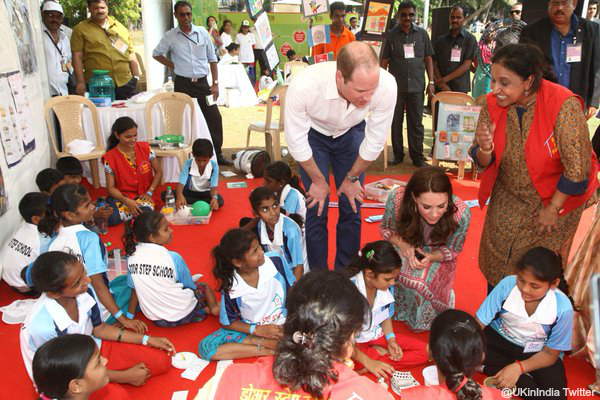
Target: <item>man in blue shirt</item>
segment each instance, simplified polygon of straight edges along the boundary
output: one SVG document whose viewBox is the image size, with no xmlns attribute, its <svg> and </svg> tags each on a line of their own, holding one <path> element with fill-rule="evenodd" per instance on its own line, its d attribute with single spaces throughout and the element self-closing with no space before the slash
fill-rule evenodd
<svg viewBox="0 0 600 400">
<path fill-rule="evenodd" d="M 591 118 L 596 113 L 600 99 L 600 47 L 599 28 L 598 24 L 576 16 L 574 12 L 577 0 L 548 0 L 548 16 L 524 28 L 520 38 L 520 42 L 534 45 L 540 48 L 548 64 L 552 69 L 557 78 L 557 82 L 581 97 L 585 102 L 587 118 Z"/>
<path fill-rule="evenodd" d="M 184 93 L 196 99 L 206 120 L 217 156 L 218 163 L 222 165 L 231 165 L 232 163 L 224 158 L 221 152 L 223 140 L 223 131 L 222 118 L 217 106 L 216 101 L 219 95 L 218 84 L 218 78 L 217 59 L 210 36 L 204 27 L 195 26 L 191 23 L 193 17 L 191 4 L 186 1 L 178 1 L 174 6 L 174 14 L 178 22 L 178 27 L 172 29 L 165 34 L 153 52 L 153 58 L 169 68 L 173 69 L 176 75 L 175 80 L 175 91 Z M 212 87 L 208 82 L 207 77 L 209 73 L 209 67 L 212 78 Z M 164 56 L 170 52 L 171 60 Z"/>
</svg>

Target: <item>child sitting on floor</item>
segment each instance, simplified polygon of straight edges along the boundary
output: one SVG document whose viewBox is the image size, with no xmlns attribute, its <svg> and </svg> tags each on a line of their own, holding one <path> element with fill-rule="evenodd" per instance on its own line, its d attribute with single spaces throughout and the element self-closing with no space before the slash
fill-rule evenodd
<svg viewBox="0 0 600 400">
<path fill-rule="evenodd" d="M 57 160 L 56 165 L 56 169 L 64 175 L 64 183 L 76 184 L 77 185 L 81 184 L 83 177 L 83 168 L 79 159 L 71 156 L 66 156 Z M 113 213 L 113 208 L 109 205 L 105 205 L 101 207 L 96 206 L 96 209 L 93 215 L 93 219 L 89 221 L 84 222 L 84 226 L 88 229 L 98 234 L 103 234 L 107 232 L 100 232 L 99 225 L 95 222 L 101 219 L 107 220 Z"/>
<path fill-rule="evenodd" d="M 83 226 L 83 222 L 90 220 L 96 207 L 92 204 L 88 191 L 81 185 L 65 184 L 58 187 L 52 194 L 48 212 L 40 222 L 38 229 L 49 236 L 57 229 L 58 233 L 48 250 L 67 251 L 77 256 L 84 265 L 89 276 L 100 304 L 103 321 L 109 320 L 110 314 L 123 326 L 139 333 L 144 333 L 148 329 L 142 321 L 126 318 L 121 309 L 129 302 L 128 291 L 125 280 L 114 279 L 113 284 L 109 287 L 107 271 L 107 254 L 105 246 L 98 235 Z M 124 296 L 118 296 L 121 308 L 115 299 L 120 293 Z"/>
<path fill-rule="evenodd" d="M 281 255 L 285 261 L 287 266 L 293 273 L 297 281 L 304 273 L 304 257 L 302 243 L 302 234 L 300 226 L 293 220 L 280 212 L 280 207 L 273 192 L 265 187 L 258 187 L 251 192 L 249 199 L 256 219 L 244 227 L 251 230 L 254 224 L 255 224 L 260 241 L 265 251 L 274 251 Z"/>
<path fill-rule="evenodd" d="M 449 309 L 436 316 L 431 326 L 429 341 L 429 352 L 435 363 L 437 369 L 439 384 L 434 386 L 420 386 L 402 390 L 402 400 L 420 400 L 424 399 L 451 400 L 457 399 L 466 400 L 500 400 L 505 398 L 500 390 L 481 386 L 470 377 L 481 364 L 485 349 L 485 339 L 476 319 L 464 311 Z"/>
<path fill-rule="evenodd" d="M 218 210 L 224 203 L 222 196 L 218 194 L 218 182 L 219 170 L 218 163 L 212 159 L 214 153 L 212 143 L 206 139 L 196 139 L 192 146 L 192 151 L 193 159 L 189 159 L 185 162 L 179 177 L 179 181 L 176 191 L 176 205 L 177 209 L 201 200 L 210 204 L 211 210 Z M 166 192 L 163 192 L 161 196 L 165 201 Z"/>
<path fill-rule="evenodd" d="M 428 359 L 425 344 L 417 339 L 402 335 L 395 335 L 392 324 L 392 317 L 394 313 L 394 286 L 402 265 L 402 260 L 392 244 L 382 240 L 366 244 L 354 259 L 352 264 L 346 268 L 346 272 L 352 281 L 367 300 L 371 308 L 371 317 L 363 327 L 363 331 L 356 335 L 356 344 L 353 358 L 357 363 L 355 367 L 360 375 L 367 371 L 373 374 L 378 378 L 387 378 L 396 370 L 404 370 L 418 365 L 427 363 Z"/>
<path fill-rule="evenodd" d="M 10 286 L 14 289 L 23 294 L 32 296 L 36 296 L 40 293 L 31 288 L 26 282 L 26 274 L 27 266 L 33 263 L 39 255 L 47 251 L 52 240 L 52 237 L 38 231 L 38 224 L 45 215 L 49 200 L 49 196 L 44 193 L 32 192 L 26 194 L 19 203 L 19 211 L 23 219 L 22 223 L 14 233 L 4 249 L 2 253 L 2 278 Z"/>
<path fill-rule="evenodd" d="M 225 233 L 219 244 L 212 250 L 215 263 L 213 274 L 220 283 L 219 289 L 222 293 L 220 309 L 220 322 L 224 326 L 204 339 L 199 343 L 199 355 L 206 360 L 221 360 L 273 355 L 277 345 L 277 340 L 282 337 L 282 325 L 285 321 L 287 292 L 294 281 L 294 276 L 284 266 L 284 262 L 278 254 L 265 254 L 256 236 L 252 231 L 243 229 L 232 229 Z"/>
<path fill-rule="evenodd" d="M 36 179 L 36 184 L 41 192 L 51 195 L 57 187 L 65 183 L 65 178 L 63 174 L 59 171 L 55 169 L 51 168 L 47 168 L 42 170 L 37 174 Z"/>
<path fill-rule="evenodd" d="M 306 217 L 306 206 L 305 193 L 300 184 L 300 180 L 298 176 L 292 174 L 291 168 L 284 161 L 277 161 L 266 165 L 263 176 L 264 181 L 263 186 L 274 192 L 282 212 L 286 215 L 299 214 L 304 220 Z"/>
<path fill-rule="evenodd" d="M 42 400 L 53 399 L 63 400 L 72 399 L 88 400 L 93 394 L 94 400 L 100 399 L 115 400 L 127 400 L 131 397 L 122 386 L 109 383 L 107 360 L 100 354 L 100 350 L 95 341 L 91 336 L 79 334 L 69 334 L 56 337 L 45 343 L 36 351 L 32 362 L 33 380 Z"/>
<path fill-rule="evenodd" d="M 89 286 L 90 280 L 83 265 L 76 256 L 58 251 L 49 251 L 37 259 L 32 270 L 32 277 L 35 287 L 43 293 L 34 305 L 23 323 L 20 334 L 21 350 L 24 362 L 30 377 L 32 377 L 32 360 L 38 348 L 55 337 L 75 333 L 90 335 L 97 339 L 100 346 L 100 354 L 108 360 L 108 375 L 111 382 L 125 383 L 141 387 L 150 376 L 155 376 L 165 373 L 170 369 L 171 361 L 169 354 L 175 352 L 175 348 L 169 340 L 163 337 L 152 337 L 103 323 L 100 314 L 94 291 Z"/>
<path fill-rule="evenodd" d="M 534 392 L 538 390 L 552 390 L 560 395 L 555 398 L 566 399 L 565 390 L 567 383 L 562 357 L 562 352 L 571 350 L 571 340 L 573 320 L 573 305 L 568 293 L 568 286 L 564 278 L 560 256 L 545 247 L 534 247 L 525 253 L 516 268 L 516 275 L 507 276 L 492 290 L 478 310 L 476 316 L 484 330 L 486 342 L 484 373 L 493 376 L 494 385 L 499 388 L 523 388 Z"/>
<path fill-rule="evenodd" d="M 194 321 L 201 321 L 205 318 L 206 314 L 219 315 L 219 307 L 212 289 L 203 283 L 195 283 L 185 262 L 178 253 L 168 250 L 164 246 L 172 240 L 172 231 L 166 218 L 159 212 L 153 211 L 140 214 L 133 222 L 126 222 L 126 232 L 123 239 L 128 259 L 128 284 L 132 289 L 127 318 L 133 318 L 139 301 L 140 307 L 145 316 L 159 326 L 164 327 L 174 327 Z"/>
</svg>

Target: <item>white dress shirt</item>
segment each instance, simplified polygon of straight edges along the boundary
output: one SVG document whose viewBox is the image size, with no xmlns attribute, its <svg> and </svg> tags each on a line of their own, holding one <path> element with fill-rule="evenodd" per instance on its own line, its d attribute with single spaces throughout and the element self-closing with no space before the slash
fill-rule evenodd
<svg viewBox="0 0 600 400">
<path fill-rule="evenodd" d="M 64 72 L 61 65 L 71 63 L 72 55 L 69 36 L 64 32 L 62 26 L 59 30 L 59 40 L 55 45 L 50 33 L 44 25 L 43 40 L 47 69 L 49 85 L 52 96 L 64 96 L 68 94 L 68 90 L 67 85 L 69 77 L 69 72 Z"/>
<path fill-rule="evenodd" d="M 246 34 L 238 33 L 234 42 L 240 46 L 240 50 L 239 59 L 241 63 L 254 63 L 255 61 L 253 50 L 253 46 L 256 44 L 254 36 L 250 31 Z"/>
<path fill-rule="evenodd" d="M 336 83 L 336 62 L 325 62 L 309 66 L 298 72 L 290 84 L 286 95 L 285 116 L 285 134 L 289 151 L 295 160 L 301 162 L 309 160 L 312 156 L 312 151 L 308 142 L 308 133 L 311 127 L 320 133 L 327 136 L 339 137 L 366 118 L 365 138 L 360 146 L 359 153 L 360 157 L 367 161 L 372 161 L 376 159 L 384 148 L 390 130 L 397 98 L 397 87 L 395 79 L 391 74 L 380 68 L 379 84 L 373 95 L 371 100 L 365 107 L 360 109 L 349 103 L 339 94 Z"/>
</svg>

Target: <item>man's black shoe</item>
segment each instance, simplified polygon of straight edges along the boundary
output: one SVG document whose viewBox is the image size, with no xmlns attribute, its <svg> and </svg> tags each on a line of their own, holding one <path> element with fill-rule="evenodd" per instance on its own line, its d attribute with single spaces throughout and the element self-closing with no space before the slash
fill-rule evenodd
<svg viewBox="0 0 600 400">
<path fill-rule="evenodd" d="M 217 156 L 217 161 L 218 165 L 225 166 L 232 166 L 233 164 L 233 162 L 224 158 L 222 155 L 218 155 L 220 156 Z"/>
<path fill-rule="evenodd" d="M 413 165 L 419 168 L 428 166 L 429 164 L 426 163 L 425 160 L 421 159 L 421 160 L 413 162 Z"/>
<path fill-rule="evenodd" d="M 403 157 L 394 157 L 392 160 L 388 161 L 388 165 L 395 166 L 393 165 L 397 165 L 403 162 Z"/>
</svg>

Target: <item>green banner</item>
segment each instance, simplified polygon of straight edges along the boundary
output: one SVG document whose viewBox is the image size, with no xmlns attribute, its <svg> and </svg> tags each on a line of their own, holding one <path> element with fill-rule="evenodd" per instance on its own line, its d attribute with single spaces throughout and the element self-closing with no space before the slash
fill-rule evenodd
<svg viewBox="0 0 600 400">
<path fill-rule="evenodd" d="M 195 0 L 191 1 L 193 6 L 194 24 L 206 27 L 206 18 L 211 15 L 218 18 L 218 0 Z"/>
</svg>

